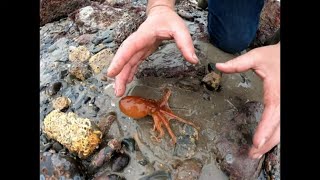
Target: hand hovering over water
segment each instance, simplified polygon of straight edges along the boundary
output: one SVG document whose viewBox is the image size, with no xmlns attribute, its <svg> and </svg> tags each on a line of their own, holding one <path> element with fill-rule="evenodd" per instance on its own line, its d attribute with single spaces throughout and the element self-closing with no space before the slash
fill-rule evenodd
<svg viewBox="0 0 320 180">
<path fill-rule="evenodd" d="M 238 73 L 250 70 L 250 69 L 254 70 L 257 75 L 263 80 L 264 98 L 264 111 L 261 119 L 256 129 L 255 134 L 253 138 L 253 146 L 250 151 L 249 155 L 254 158 L 260 158 L 264 154 L 270 150 L 280 142 L 280 43 L 277 44 L 258 48 L 252 50 L 247 53 L 225 63 L 216 63 L 216 68 L 225 73 Z"/>
<path fill-rule="evenodd" d="M 155 51 L 163 40 L 174 39 L 180 51 L 187 61 L 194 64 L 198 62 L 198 58 L 196 57 L 194 48 L 190 34 L 184 22 L 173 9 L 174 7 L 174 1 L 163 0 L 159 1 L 152 0 L 148 2 L 147 13 L 147 18 L 140 26 L 137 31 L 133 33 L 122 43 L 114 57 L 109 67 L 107 76 L 111 77 L 115 77 L 115 96 L 122 96 L 125 92 L 126 88 L 126 84 L 132 81 L 140 63 Z"/>
</svg>

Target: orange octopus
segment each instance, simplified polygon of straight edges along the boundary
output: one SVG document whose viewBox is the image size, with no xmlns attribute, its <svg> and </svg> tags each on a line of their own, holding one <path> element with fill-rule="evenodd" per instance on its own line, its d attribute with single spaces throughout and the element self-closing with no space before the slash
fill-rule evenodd
<svg viewBox="0 0 320 180">
<path fill-rule="evenodd" d="M 172 131 L 169 124 L 169 120 L 174 119 L 190 125 L 199 130 L 200 128 L 193 123 L 177 116 L 173 113 L 168 104 L 168 100 L 172 92 L 168 89 L 165 89 L 165 93 L 160 100 L 147 99 L 137 96 L 127 96 L 122 98 L 119 102 L 119 106 L 121 111 L 126 115 L 132 118 L 138 119 L 144 117 L 148 115 L 152 116 L 154 121 L 153 131 L 158 130 L 159 135 L 154 139 L 158 141 L 164 136 L 164 132 L 162 128 L 163 123 L 172 139 L 172 143 L 176 145 L 176 137 Z"/>
</svg>

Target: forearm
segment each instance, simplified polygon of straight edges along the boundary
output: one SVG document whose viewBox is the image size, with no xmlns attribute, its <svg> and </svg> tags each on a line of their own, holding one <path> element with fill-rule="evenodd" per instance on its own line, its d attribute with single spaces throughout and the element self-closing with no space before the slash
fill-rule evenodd
<svg viewBox="0 0 320 180">
<path fill-rule="evenodd" d="M 175 1 L 175 0 L 148 0 L 147 7 L 147 12 L 146 10 L 147 16 L 150 12 L 150 9 L 151 11 L 154 7 L 158 7 L 162 6 L 163 7 L 167 7 L 173 10 L 174 9 Z"/>
</svg>

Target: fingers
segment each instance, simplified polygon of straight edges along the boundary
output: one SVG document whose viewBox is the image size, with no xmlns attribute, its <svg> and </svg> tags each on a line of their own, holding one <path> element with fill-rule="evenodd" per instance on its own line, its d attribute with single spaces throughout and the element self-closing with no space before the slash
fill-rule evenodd
<svg viewBox="0 0 320 180">
<path fill-rule="evenodd" d="M 122 96 L 125 92 L 126 88 L 126 86 L 129 74 L 132 68 L 132 67 L 129 63 L 125 65 L 125 66 L 120 73 L 116 76 L 115 81 L 115 95 L 118 97 Z"/>
<path fill-rule="evenodd" d="M 280 122 L 280 105 L 279 103 L 276 107 L 267 105 L 263 113 L 261 121 L 260 121 L 255 133 L 253 140 L 253 145 L 257 148 L 259 148 L 263 146 L 271 137 L 276 128 L 279 126 Z"/>
<path fill-rule="evenodd" d="M 232 60 L 228 61 L 224 63 L 217 63 L 216 66 L 219 70 L 225 73 L 238 73 L 246 71 L 252 68 L 255 68 L 255 61 L 257 61 L 257 59 L 254 52 L 249 52 L 245 54 L 237 57 Z"/>
<path fill-rule="evenodd" d="M 174 38 L 177 45 L 182 54 L 188 62 L 195 64 L 199 62 L 199 61 L 195 53 L 195 52 L 192 40 L 189 32 L 187 28 L 182 28 L 173 33 L 173 38 Z"/>
<path fill-rule="evenodd" d="M 253 146 L 251 152 L 250 150 L 250 155 L 254 158 L 258 158 L 263 154 L 269 151 L 275 145 L 280 142 L 280 104 L 273 106 L 267 104 L 262 116 L 262 118 L 256 130 L 253 140 Z"/>
<path fill-rule="evenodd" d="M 127 80 L 128 83 L 132 82 L 133 78 L 134 78 L 134 74 L 135 74 L 139 65 L 141 64 L 142 60 L 140 61 L 132 68 L 128 78 L 128 82 Z"/>
<path fill-rule="evenodd" d="M 269 151 L 278 144 L 279 144 L 280 140 L 280 123 L 275 130 L 271 138 L 259 149 L 258 149 L 253 146 L 249 153 L 249 156 L 256 159 L 260 158 L 261 156 Z"/>
<path fill-rule="evenodd" d="M 108 69 L 108 71 L 107 76 L 112 77 L 114 77 L 119 74 L 124 67 L 135 54 L 139 51 L 145 47 L 147 42 L 151 42 L 150 37 L 149 35 L 144 33 L 144 34 L 137 32 L 135 32 L 126 39 L 122 44 L 118 50 L 111 63 Z"/>
</svg>

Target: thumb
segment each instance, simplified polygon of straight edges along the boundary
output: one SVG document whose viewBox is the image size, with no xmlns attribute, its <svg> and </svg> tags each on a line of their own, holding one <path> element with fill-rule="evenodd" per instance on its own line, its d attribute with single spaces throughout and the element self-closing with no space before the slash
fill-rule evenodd
<svg viewBox="0 0 320 180">
<path fill-rule="evenodd" d="M 255 57 L 252 52 L 249 52 L 245 54 L 237 57 L 232 60 L 228 61 L 224 63 L 216 63 L 216 68 L 221 71 L 225 73 L 238 73 L 243 72 L 255 67 L 256 58 Z"/>
<path fill-rule="evenodd" d="M 177 31 L 174 32 L 173 37 L 174 38 L 177 45 L 177 46 L 186 60 L 191 63 L 194 64 L 198 63 L 199 61 L 195 53 L 195 51 L 191 37 L 187 28 L 181 28 L 181 30 Z"/>
</svg>

